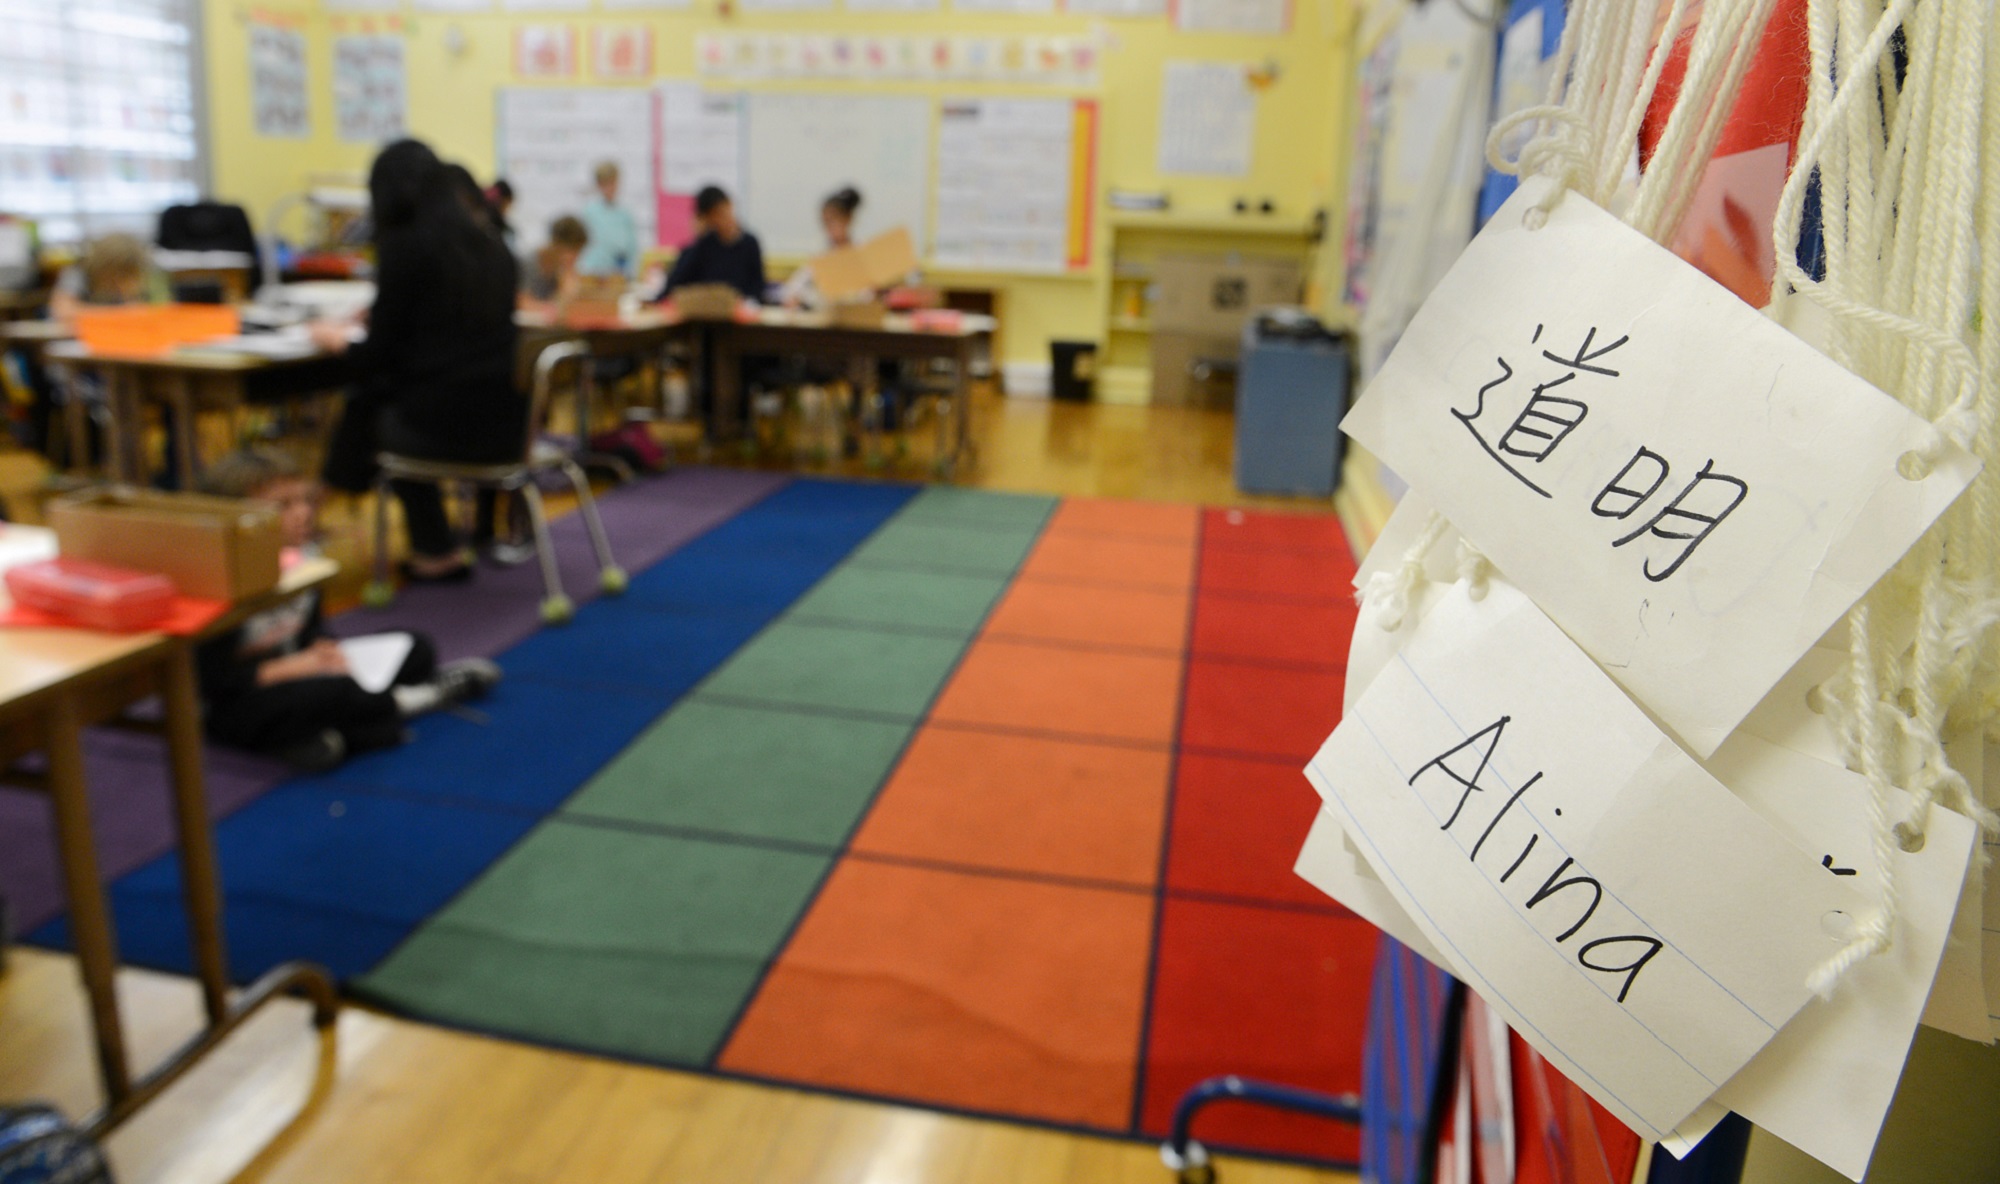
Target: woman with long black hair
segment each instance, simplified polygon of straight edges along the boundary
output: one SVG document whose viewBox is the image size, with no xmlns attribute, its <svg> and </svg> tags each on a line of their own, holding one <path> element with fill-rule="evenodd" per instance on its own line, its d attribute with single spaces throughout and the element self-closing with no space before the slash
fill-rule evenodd
<svg viewBox="0 0 2000 1184">
<path fill-rule="evenodd" d="M 517 263 L 492 229 L 471 214 L 445 164 L 422 142 L 404 139 L 381 149 L 369 176 L 376 251 L 376 299 L 368 314 L 366 339 L 347 347 L 345 334 L 332 326 L 315 331 L 322 346 L 346 350 L 355 368 L 356 384 L 328 454 L 327 482 L 358 493 L 372 485 L 378 449 L 421 458 L 491 464 L 519 457 L 526 407 L 515 382 Z M 436 485 L 396 481 L 391 486 L 404 505 L 412 553 L 402 570 L 406 579 L 418 582 L 455 582 L 471 578 L 472 569 L 462 556 Z"/>
</svg>

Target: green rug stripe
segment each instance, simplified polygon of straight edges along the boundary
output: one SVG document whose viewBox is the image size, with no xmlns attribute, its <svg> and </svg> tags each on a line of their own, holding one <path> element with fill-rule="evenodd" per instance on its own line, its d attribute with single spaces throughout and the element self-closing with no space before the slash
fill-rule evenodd
<svg viewBox="0 0 2000 1184">
<path fill-rule="evenodd" d="M 565 810 L 644 823 L 836 846 L 847 833 L 904 745 L 909 725 L 793 713 L 692 700 L 679 705 L 565 805 Z"/>
<path fill-rule="evenodd" d="M 1038 536 L 1057 500 L 936 487 L 913 499 L 786 612 L 735 654 L 563 805 L 580 815 L 574 824 L 555 813 L 357 986 L 385 1004 L 454 1023 L 574 1047 L 682 1065 L 707 1065 L 832 866 L 830 855 L 611 828 L 579 817 L 707 831 L 755 840 L 844 847 L 939 690 Z M 956 570 L 911 572 L 863 567 L 871 556 Z M 808 714 L 814 708 L 872 711 L 896 720 Z M 771 706 L 708 701 L 703 695 L 738 696 Z"/>
<path fill-rule="evenodd" d="M 385 1003 L 496 1031 L 522 1034 L 571 1046 L 682 1064 L 704 1063 L 773 947 L 785 937 L 800 904 L 827 871 L 828 857 L 565 824 L 557 817 L 542 825 L 363 982 L 364 990 Z"/>
<path fill-rule="evenodd" d="M 907 627 L 955 630 L 970 636 L 1007 584 L 1003 577 L 982 574 L 918 573 L 849 566 L 838 568 L 793 606 L 787 616 Z"/>
</svg>

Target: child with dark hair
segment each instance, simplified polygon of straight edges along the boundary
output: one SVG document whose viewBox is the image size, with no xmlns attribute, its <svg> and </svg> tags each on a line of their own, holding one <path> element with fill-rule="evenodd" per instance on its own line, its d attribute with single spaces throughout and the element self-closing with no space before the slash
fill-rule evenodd
<svg viewBox="0 0 2000 1184">
<path fill-rule="evenodd" d="M 580 286 L 579 258 L 589 243 L 588 229 L 578 217 L 565 215 L 554 219 L 549 228 L 547 244 L 536 252 L 524 282 L 525 293 L 532 299 L 546 301 L 561 301 L 572 297 Z"/>
<path fill-rule="evenodd" d="M 712 283 L 727 284 L 745 297 L 761 300 L 768 284 L 759 240 L 740 225 L 728 194 L 718 187 L 708 185 L 697 194 L 695 203 L 700 235 L 679 254 L 669 274 L 664 292 L 670 294 L 679 287 Z"/>
<path fill-rule="evenodd" d="M 208 733 L 217 742 L 275 756 L 306 772 L 334 768 L 350 754 L 402 743 L 410 717 L 485 696 L 502 676 L 496 664 L 481 658 L 438 665 L 430 639 L 414 632 L 338 641 L 324 634 L 320 592 L 311 589 L 248 619 L 238 629 L 200 645 L 196 657 Z M 203 490 L 215 495 L 269 501 L 279 508 L 284 546 L 308 552 L 315 548 L 317 487 L 285 453 L 251 449 L 226 458 L 204 474 Z M 384 668 L 399 650 L 402 656 L 392 672 L 357 668 L 356 655 L 367 653 Z"/>
<path fill-rule="evenodd" d="M 862 204 L 862 194 L 853 186 L 846 186 L 826 196 L 821 205 L 820 216 L 829 251 L 853 245 L 852 229 L 855 217 Z M 801 264 L 792 273 L 781 288 L 780 301 L 788 307 L 816 307 L 823 303 L 810 264 Z"/>
</svg>

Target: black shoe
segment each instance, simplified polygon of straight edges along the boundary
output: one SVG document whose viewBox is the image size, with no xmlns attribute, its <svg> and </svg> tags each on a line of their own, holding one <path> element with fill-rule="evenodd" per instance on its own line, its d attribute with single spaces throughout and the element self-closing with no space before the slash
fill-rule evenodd
<svg viewBox="0 0 2000 1184">
<path fill-rule="evenodd" d="M 283 761 L 295 772 L 306 774 L 327 772 L 339 766 L 348 754 L 347 744 L 341 733 L 333 729 L 325 729 L 308 739 L 275 751 L 272 755 Z"/>
<path fill-rule="evenodd" d="M 462 562 L 452 568 L 439 572 L 426 574 L 416 571 L 409 562 L 405 561 L 398 566 L 399 573 L 406 584 L 415 585 L 450 585 L 463 584 L 472 580 L 475 573 L 471 564 Z"/>
<path fill-rule="evenodd" d="M 484 699 L 502 679 L 503 673 L 498 664 L 483 658 L 469 658 L 443 664 L 430 684 L 438 689 L 442 707 Z"/>
</svg>

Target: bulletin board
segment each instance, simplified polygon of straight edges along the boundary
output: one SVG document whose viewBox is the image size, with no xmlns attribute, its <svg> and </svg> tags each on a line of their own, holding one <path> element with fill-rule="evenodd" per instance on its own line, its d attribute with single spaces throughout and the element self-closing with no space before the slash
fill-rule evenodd
<svg viewBox="0 0 2000 1184">
<path fill-rule="evenodd" d="M 608 87 L 508 87 L 497 90 L 496 151 L 499 172 L 515 188 L 515 203 L 510 219 L 517 228 L 522 248 L 531 249 L 545 243 L 549 224 L 556 216 L 578 213 L 594 193 L 593 170 L 603 161 L 616 161 L 621 171 L 621 204 L 633 213 L 641 244 L 655 241 L 655 94 L 647 89 Z"/>
<path fill-rule="evenodd" d="M 857 239 L 898 226 L 908 227 L 915 242 L 929 242 L 933 104 L 927 97 L 767 91 L 748 95 L 743 204 L 744 221 L 759 235 L 767 254 L 810 257 L 826 249 L 818 212 L 825 196 L 847 185 L 859 189 L 864 198 L 855 229 Z"/>
<path fill-rule="evenodd" d="M 703 185 L 718 184 L 734 196 L 743 222 L 775 257 L 810 257 L 826 249 L 818 212 L 826 195 L 851 184 L 865 197 L 854 231 L 858 240 L 899 226 L 907 228 L 927 264 L 1005 273 L 1049 274 L 1087 270 L 1091 266 L 1097 179 L 1098 102 L 1093 99 L 898 96 L 711 89 L 683 80 L 648 90 L 616 88 L 505 88 L 500 92 L 497 161 L 517 192 L 514 222 L 527 249 L 544 242 L 551 218 L 576 211 L 592 196 L 592 173 L 599 160 L 617 160 L 624 178 L 620 204 L 633 211 L 644 242 L 677 249 L 693 238 L 693 195 Z"/>
</svg>

